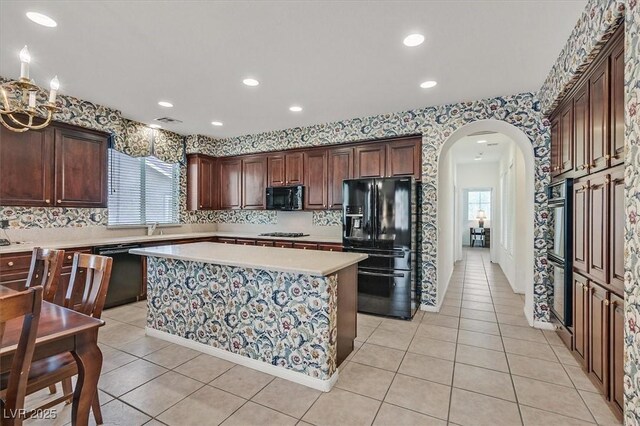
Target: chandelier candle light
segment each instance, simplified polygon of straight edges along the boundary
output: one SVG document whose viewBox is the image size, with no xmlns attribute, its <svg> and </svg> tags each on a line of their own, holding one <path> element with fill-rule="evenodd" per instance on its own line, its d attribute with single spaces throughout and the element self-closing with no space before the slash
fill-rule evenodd
<svg viewBox="0 0 640 426">
<path fill-rule="evenodd" d="M 16 132 L 25 132 L 29 130 L 35 130 L 45 128 L 50 122 L 54 113 L 60 109 L 56 106 L 56 97 L 60 85 L 56 75 L 51 81 L 48 101 L 37 105 L 37 96 L 39 92 L 45 92 L 29 78 L 29 66 L 31 59 L 27 46 L 20 51 L 19 57 L 21 62 L 20 77 L 18 81 L 12 81 L 5 83 L 0 86 L 2 97 L 2 105 L 0 109 L 0 123 L 9 130 Z M 35 124 L 34 119 L 38 117 L 45 120 L 39 124 Z M 9 98 L 8 92 L 11 96 L 11 103 Z M 16 115 L 27 116 L 23 118 Z"/>
</svg>

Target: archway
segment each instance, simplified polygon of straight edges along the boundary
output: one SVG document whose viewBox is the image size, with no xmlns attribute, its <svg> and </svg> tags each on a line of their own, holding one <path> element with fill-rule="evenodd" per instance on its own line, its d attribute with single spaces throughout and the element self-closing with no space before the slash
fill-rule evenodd
<svg viewBox="0 0 640 426">
<path fill-rule="evenodd" d="M 450 152 L 455 143 L 467 136 L 480 132 L 491 132 L 500 133 L 512 140 L 521 153 L 524 161 L 524 193 L 525 205 L 523 210 L 525 215 L 524 221 L 527 225 L 521 235 L 524 239 L 521 246 L 528 248 L 518 251 L 516 261 L 523 266 L 522 272 L 523 287 L 525 298 L 524 313 L 530 325 L 548 329 L 549 324 L 534 320 L 534 248 L 535 211 L 534 207 L 535 197 L 535 158 L 532 142 L 522 130 L 504 121 L 490 119 L 476 121 L 465 125 L 456 130 L 445 142 L 442 147 L 438 159 L 438 193 L 437 197 L 438 251 L 437 261 L 438 267 L 438 309 L 444 297 L 452 269 L 457 256 L 451 243 L 457 239 L 455 227 L 451 227 L 450 211 L 446 210 L 446 206 L 451 200 L 451 186 L 447 179 L 452 167 Z"/>
</svg>

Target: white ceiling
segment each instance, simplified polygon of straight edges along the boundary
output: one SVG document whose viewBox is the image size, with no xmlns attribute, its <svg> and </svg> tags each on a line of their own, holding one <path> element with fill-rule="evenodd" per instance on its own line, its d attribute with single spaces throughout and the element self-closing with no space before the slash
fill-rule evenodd
<svg viewBox="0 0 640 426">
<path fill-rule="evenodd" d="M 459 164 L 476 163 L 481 164 L 489 162 L 498 162 L 502 156 L 514 142 L 504 134 L 498 133 L 485 134 L 465 137 L 460 139 L 452 146 L 451 151 L 452 159 L 454 163 Z M 487 142 L 481 144 L 477 142 L 480 140 L 486 140 Z M 482 160 L 475 160 L 476 157 L 480 157 Z"/>
<path fill-rule="evenodd" d="M 118 109 L 127 117 L 147 123 L 167 115 L 185 122 L 162 127 L 185 134 L 198 133 L 220 138 L 482 98 L 539 89 L 585 6 L 587 0 L 485 1 L 263 1 L 208 2 L 198 1 L 1 1 L 0 6 L 0 75 L 17 79 L 19 72 L 18 51 L 27 43 L 33 58 L 31 69 L 36 82 L 44 86 L 56 73 L 60 78 L 61 92 Z M 28 10 L 47 14 L 57 21 L 58 28 L 46 28 L 33 23 L 24 16 Z M 424 45 L 407 49 L 401 41 L 409 33 L 418 31 L 427 36 Z M 242 78 L 257 77 L 261 86 L 252 88 L 242 85 Z M 419 82 L 437 79 L 438 87 L 420 90 Z M 157 105 L 158 100 L 169 100 L 176 106 L 168 110 Z M 305 107 L 302 113 L 292 113 L 287 109 L 295 103 Z M 212 127 L 212 120 L 224 121 L 223 127 Z"/>
</svg>

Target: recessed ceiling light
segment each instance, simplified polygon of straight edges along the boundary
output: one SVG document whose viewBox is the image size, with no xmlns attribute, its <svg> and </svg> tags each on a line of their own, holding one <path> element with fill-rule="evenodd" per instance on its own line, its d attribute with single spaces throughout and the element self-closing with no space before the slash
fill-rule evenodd
<svg viewBox="0 0 640 426">
<path fill-rule="evenodd" d="M 478 161 L 482 159 L 481 157 L 478 157 L 474 158 L 474 160 Z"/>
<path fill-rule="evenodd" d="M 260 84 L 258 80 L 251 78 L 246 78 L 243 80 L 243 84 L 253 87 L 253 86 L 257 86 Z"/>
<path fill-rule="evenodd" d="M 409 35 L 404 38 L 403 43 L 406 46 L 410 47 L 414 47 L 419 45 L 423 43 L 425 38 L 422 34 L 415 33 Z"/>
<path fill-rule="evenodd" d="M 56 27 L 57 25 L 56 21 L 51 18 L 48 16 L 40 13 L 34 12 L 27 12 L 26 14 L 27 18 L 36 23 L 43 26 L 48 27 Z"/>
<path fill-rule="evenodd" d="M 477 142 L 478 144 L 482 144 L 487 143 L 487 140 L 478 140 Z"/>
<path fill-rule="evenodd" d="M 298 106 L 294 105 L 289 108 L 290 111 L 295 112 L 300 112 L 302 111 L 302 107 L 300 106 Z"/>
<path fill-rule="evenodd" d="M 218 121 L 213 121 L 210 123 L 214 126 L 222 126 L 223 124 L 222 122 Z"/>
<path fill-rule="evenodd" d="M 158 129 L 162 127 L 161 126 L 157 124 L 150 124 L 149 127 L 154 129 Z"/>
<path fill-rule="evenodd" d="M 159 101 L 158 104 L 159 105 L 163 107 L 169 108 L 173 107 L 173 104 L 167 101 Z"/>
<path fill-rule="evenodd" d="M 431 81 L 426 81 L 420 84 L 420 87 L 423 88 L 431 88 L 436 86 L 437 84 L 437 82 L 435 81 L 429 80 Z"/>
</svg>

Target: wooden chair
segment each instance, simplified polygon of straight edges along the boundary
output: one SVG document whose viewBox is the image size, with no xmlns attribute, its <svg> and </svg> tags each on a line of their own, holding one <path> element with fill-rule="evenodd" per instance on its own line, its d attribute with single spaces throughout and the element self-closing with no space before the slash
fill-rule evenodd
<svg viewBox="0 0 640 426">
<path fill-rule="evenodd" d="M 27 289 L 34 286 L 42 286 L 44 290 L 43 296 L 43 300 L 50 302 L 54 302 L 59 282 L 60 275 L 64 257 L 64 250 L 56 250 L 36 247 L 33 250 L 29 272 L 26 284 Z"/>
<path fill-rule="evenodd" d="M 104 305 L 112 268 L 112 258 L 103 256 L 79 253 L 75 253 L 74 257 L 70 281 L 66 293 L 62 302 L 62 306 L 95 318 L 100 318 Z M 71 354 L 67 354 L 50 357 L 33 363 L 27 386 L 27 395 L 56 384 L 62 382 L 63 395 L 37 408 L 41 409 L 52 407 L 64 401 L 70 403 L 73 397 L 73 391 L 71 378 L 78 373 L 76 361 Z M 97 392 L 91 407 L 97 424 L 103 423 L 98 395 Z"/>
<path fill-rule="evenodd" d="M 23 410 L 26 393 L 27 382 L 34 350 L 42 302 L 43 287 L 37 286 L 21 292 L 0 298 L 0 344 L 4 336 L 5 326 L 7 321 L 24 316 L 21 334 L 8 376 L 7 382 L 0 387 L 1 424 L 8 426 L 22 425 L 24 414 Z"/>
</svg>

